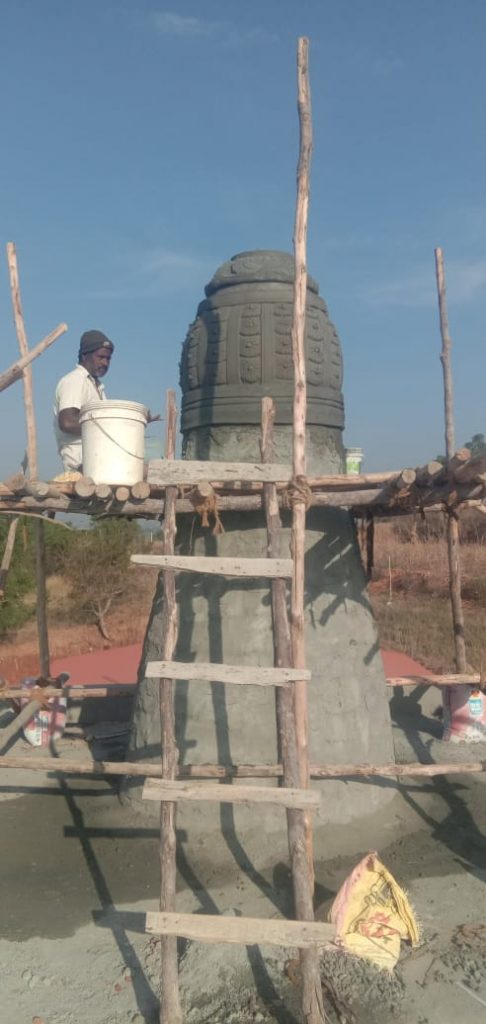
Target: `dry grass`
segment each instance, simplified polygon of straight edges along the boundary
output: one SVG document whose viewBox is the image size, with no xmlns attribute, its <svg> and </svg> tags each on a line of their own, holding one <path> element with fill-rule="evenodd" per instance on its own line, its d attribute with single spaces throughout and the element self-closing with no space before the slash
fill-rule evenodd
<svg viewBox="0 0 486 1024">
<path fill-rule="evenodd" d="M 437 672 L 454 670 L 454 650 L 451 615 L 448 594 L 448 570 L 446 539 L 434 537 L 428 540 L 406 541 L 404 531 L 399 534 L 393 524 L 384 523 L 377 525 L 375 547 L 375 565 L 371 587 L 371 594 L 383 646 L 403 651 Z M 468 660 L 475 671 L 486 670 L 486 637 L 484 627 L 486 608 L 486 542 L 478 541 L 461 545 L 461 556 L 465 626 Z"/>
</svg>

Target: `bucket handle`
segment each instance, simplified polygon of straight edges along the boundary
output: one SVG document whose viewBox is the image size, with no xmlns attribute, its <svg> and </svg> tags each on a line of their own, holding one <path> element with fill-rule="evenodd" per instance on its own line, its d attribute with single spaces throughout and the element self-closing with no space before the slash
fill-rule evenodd
<svg viewBox="0 0 486 1024">
<path fill-rule="evenodd" d="M 93 418 L 92 414 L 88 413 L 86 416 L 86 420 L 88 420 L 96 426 L 110 441 L 131 457 L 143 462 L 144 462 L 144 457 L 132 452 L 123 446 L 120 442 L 116 440 L 103 428 L 98 420 Z"/>
</svg>

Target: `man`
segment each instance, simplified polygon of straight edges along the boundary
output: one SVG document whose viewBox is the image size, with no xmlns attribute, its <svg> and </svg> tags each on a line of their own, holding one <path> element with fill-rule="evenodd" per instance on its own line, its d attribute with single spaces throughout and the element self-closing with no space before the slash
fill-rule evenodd
<svg viewBox="0 0 486 1024">
<path fill-rule="evenodd" d="M 82 453 L 81 430 L 79 418 L 81 407 L 89 401 L 106 398 L 104 387 L 100 379 L 107 373 L 114 348 L 113 343 L 100 330 L 90 330 L 81 335 L 77 367 L 61 379 L 56 388 L 54 404 L 54 427 L 58 449 L 65 471 L 82 470 Z"/>
</svg>

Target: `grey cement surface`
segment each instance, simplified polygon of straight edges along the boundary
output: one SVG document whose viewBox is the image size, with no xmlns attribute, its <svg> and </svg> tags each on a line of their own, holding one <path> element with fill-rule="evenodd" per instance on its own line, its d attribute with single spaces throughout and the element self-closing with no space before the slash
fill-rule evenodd
<svg viewBox="0 0 486 1024">
<path fill-rule="evenodd" d="M 0 969 L 2 981 L 1 1024 L 30 1024 L 35 1014 L 49 1024 L 157 1024 L 158 940 L 143 933 L 144 912 L 158 908 L 158 831 L 132 809 L 121 805 L 109 780 L 44 776 L 24 770 L 3 769 L 0 781 L 0 853 L 2 860 L 0 891 Z M 343 827 L 327 829 L 328 847 L 316 857 L 316 901 L 322 918 L 342 882 L 368 848 L 376 848 L 385 864 L 407 890 L 422 929 L 421 945 L 415 951 L 403 944 L 400 963 L 392 976 L 341 953 L 327 951 L 322 958 L 322 979 L 332 987 L 334 999 L 327 998 L 328 1024 L 343 1024 L 335 1009 L 336 1001 L 349 1024 L 483 1024 L 485 1008 L 473 996 L 486 999 L 485 859 L 486 847 L 485 777 L 456 775 L 434 779 L 389 781 L 393 801 L 380 813 Z M 296 952 L 266 947 L 246 949 L 181 942 L 181 986 L 188 1024 L 300 1024 L 298 993 L 286 974 L 286 964 Z M 182 911 L 268 917 L 292 913 L 288 866 L 268 837 L 273 860 L 266 870 L 238 862 L 238 852 L 226 846 L 226 858 L 234 863 L 225 874 L 202 857 L 196 868 L 187 861 L 181 836 L 176 906 Z M 403 758 L 412 742 L 427 742 L 436 727 L 437 694 L 431 689 L 399 702 L 393 713 L 397 756 Z M 482 753 L 478 745 L 443 745 L 448 760 L 470 761 Z M 87 756 L 79 741 L 64 739 L 57 745 L 59 755 L 78 760 Z M 46 755 L 21 742 L 17 752 L 36 761 Z M 420 725 L 415 740 L 409 720 L 414 716 Z"/>
</svg>

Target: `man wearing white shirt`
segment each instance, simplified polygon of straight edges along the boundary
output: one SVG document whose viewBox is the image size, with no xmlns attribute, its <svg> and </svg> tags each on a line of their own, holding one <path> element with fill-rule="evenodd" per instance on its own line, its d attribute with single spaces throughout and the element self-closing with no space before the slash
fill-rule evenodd
<svg viewBox="0 0 486 1024">
<path fill-rule="evenodd" d="M 100 330 L 89 330 L 81 336 L 77 367 L 60 380 L 56 389 L 54 403 L 54 427 L 58 449 L 65 471 L 82 470 L 82 453 L 81 430 L 79 415 L 81 407 L 91 400 L 106 399 L 104 387 L 100 379 L 107 373 L 114 348 L 113 343 Z"/>
</svg>

